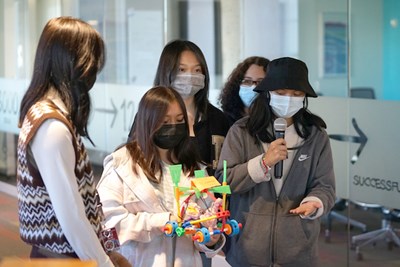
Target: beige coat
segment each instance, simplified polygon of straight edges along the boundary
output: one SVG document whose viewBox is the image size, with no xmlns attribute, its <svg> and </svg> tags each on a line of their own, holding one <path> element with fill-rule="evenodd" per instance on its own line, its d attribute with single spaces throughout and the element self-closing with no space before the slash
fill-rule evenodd
<svg viewBox="0 0 400 267">
<path fill-rule="evenodd" d="M 187 236 L 173 238 L 166 236 L 161 229 L 169 219 L 171 213 L 165 209 L 157 196 L 154 188 L 140 168 L 138 167 L 139 175 L 134 174 L 132 167 L 133 163 L 125 147 L 123 147 L 105 158 L 104 163 L 104 171 L 98 186 L 98 190 L 102 202 L 106 220 L 106 227 L 116 227 L 122 247 L 120 252 L 135 266 L 202 266 L 199 250 L 205 252 L 210 257 L 215 256 L 223 245 L 219 246 L 219 250 L 210 250 L 206 246 L 195 243 Z M 191 180 L 186 176 L 182 176 L 180 186 L 189 186 Z M 175 252 L 174 250 L 174 242 L 176 242 Z M 173 265 L 173 258 L 175 258 L 175 262 Z"/>
</svg>

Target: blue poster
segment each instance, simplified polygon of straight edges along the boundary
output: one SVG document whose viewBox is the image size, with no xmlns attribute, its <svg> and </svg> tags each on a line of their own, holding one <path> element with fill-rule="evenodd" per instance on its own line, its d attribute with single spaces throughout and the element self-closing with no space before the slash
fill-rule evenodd
<svg viewBox="0 0 400 267">
<path fill-rule="evenodd" d="M 347 58 L 346 27 L 346 23 L 340 22 L 325 21 L 324 24 L 324 74 L 328 76 L 345 75 L 347 72 Z"/>
</svg>

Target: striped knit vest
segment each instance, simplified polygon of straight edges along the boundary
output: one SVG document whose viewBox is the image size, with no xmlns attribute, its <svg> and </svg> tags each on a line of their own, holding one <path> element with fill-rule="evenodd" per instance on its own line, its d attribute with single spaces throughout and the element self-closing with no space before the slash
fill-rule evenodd
<svg viewBox="0 0 400 267">
<path fill-rule="evenodd" d="M 54 253 L 67 254 L 73 254 L 74 250 L 68 242 L 58 221 L 53 208 L 52 203 L 40 173 L 37 169 L 32 155 L 28 151 L 28 146 L 40 125 L 47 119 L 56 119 L 64 123 L 68 128 L 72 135 L 76 159 L 75 170 L 76 180 L 85 208 L 86 215 L 96 233 L 100 232 L 101 224 L 100 210 L 98 206 L 99 200 L 95 186 L 94 178 L 92 170 L 87 154 L 86 150 L 80 136 L 76 131 L 75 128 L 58 107 L 53 102 L 46 100 L 37 103 L 30 108 L 24 119 L 19 136 L 18 145 L 17 188 L 18 192 L 20 235 L 22 240 L 29 244 L 48 249 Z M 55 180 L 59 177 L 53 177 Z"/>
</svg>

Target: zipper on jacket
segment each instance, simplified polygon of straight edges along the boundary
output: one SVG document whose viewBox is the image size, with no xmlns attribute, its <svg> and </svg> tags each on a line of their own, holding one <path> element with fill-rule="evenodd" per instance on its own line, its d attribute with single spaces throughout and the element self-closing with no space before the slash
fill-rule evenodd
<svg viewBox="0 0 400 267">
<path fill-rule="evenodd" d="M 271 243 L 270 241 L 271 247 L 270 251 L 271 255 L 271 266 L 274 266 L 275 262 L 276 255 L 275 254 L 276 250 L 275 245 L 276 247 L 276 235 L 275 237 L 276 229 L 276 225 L 278 210 L 279 200 L 279 196 L 278 196 L 274 186 L 272 186 L 272 188 L 275 194 L 275 200 L 274 213 L 274 217 L 272 227 L 273 231 L 271 234 Z M 292 162 L 282 186 L 280 193 L 282 193 L 284 190 L 285 185 L 287 182 L 287 178 L 292 171 L 293 167 L 293 162 Z M 299 152 L 300 151 L 297 151 L 294 156 L 295 159 L 296 157 Z"/>
<path fill-rule="evenodd" d="M 271 187 L 273 188 L 275 195 L 275 199 L 274 212 L 274 216 L 272 224 L 272 229 L 270 245 L 271 246 L 270 250 L 271 260 L 271 266 L 273 266 L 275 261 L 275 251 L 276 251 L 275 247 L 276 243 L 275 241 L 276 225 L 278 209 L 279 202 L 279 198 L 276 193 L 274 186 Z"/>
</svg>

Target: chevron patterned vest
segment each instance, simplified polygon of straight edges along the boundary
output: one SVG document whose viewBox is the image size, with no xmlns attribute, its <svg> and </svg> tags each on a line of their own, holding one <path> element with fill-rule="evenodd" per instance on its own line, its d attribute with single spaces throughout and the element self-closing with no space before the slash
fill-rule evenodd
<svg viewBox="0 0 400 267">
<path fill-rule="evenodd" d="M 100 232 L 101 224 L 100 211 L 98 207 L 99 201 L 95 185 L 92 169 L 87 154 L 86 150 L 80 136 L 76 131 L 75 128 L 58 107 L 51 101 L 46 100 L 37 103 L 30 108 L 24 119 L 19 136 L 18 145 L 17 188 L 18 192 L 20 235 L 22 240 L 29 244 L 44 248 L 55 253 L 64 254 L 73 254 L 74 250 L 68 242 L 58 221 L 45 185 L 33 159 L 32 153 L 28 153 L 28 146 L 40 125 L 47 119 L 56 119 L 64 123 L 68 128 L 72 135 L 76 159 L 75 171 L 76 179 L 81 197 L 85 207 L 86 215 L 96 233 Z"/>
</svg>

